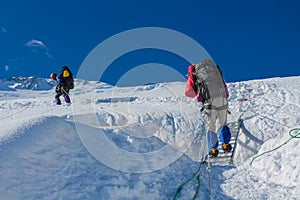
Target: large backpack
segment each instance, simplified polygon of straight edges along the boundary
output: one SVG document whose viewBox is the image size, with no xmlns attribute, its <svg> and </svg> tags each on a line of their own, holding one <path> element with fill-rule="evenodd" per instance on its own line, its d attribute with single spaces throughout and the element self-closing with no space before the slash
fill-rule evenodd
<svg viewBox="0 0 300 200">
<path fill-rule="evenodd" d="M 70 89 L 73 89 L 74 87 L 74 82 L 73 75 L 69 68 L 67 66 L 63 66 L 65 67 L 62 67 L 62 73 L 63 83 L 67 85 L 66 86 Z"/>
<path fill-rule="evenodd" d="M 211 103 L 214 98 L 223 97 L 226 99 L 226 87 L 219 67 L 210 59 L 206 59 L 197 64 L 195 64 L 195 67 L 193 75 L 194 75 L 196 79 L 195 81 L 195 85 L 197 85 L 198 91 L 202 98 L 202 103 Z"/>
</svg>

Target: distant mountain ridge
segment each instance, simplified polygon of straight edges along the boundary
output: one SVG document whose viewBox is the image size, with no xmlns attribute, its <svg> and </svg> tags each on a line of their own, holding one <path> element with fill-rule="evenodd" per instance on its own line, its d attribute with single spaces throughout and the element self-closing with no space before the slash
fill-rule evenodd
<svg viewBox="0 0 300 200">
<path fill-rule="evenodd" d="M 32 76 L 28 77 L 18 76 L 19 77 L 14 77 L 7 79 L 1 79 L 0 82 L 0 90 L 5 90 L 3 91 L 20 89 L 25 90 L 48 90 L 53 88 L 56 84 L 56 82 L 50 79 L 35 77 L 37 76 Z"/>
</svg>

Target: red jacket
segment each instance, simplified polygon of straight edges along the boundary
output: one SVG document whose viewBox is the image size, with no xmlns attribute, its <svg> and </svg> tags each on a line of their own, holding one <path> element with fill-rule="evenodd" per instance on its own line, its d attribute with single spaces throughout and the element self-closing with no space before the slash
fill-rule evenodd
<svg viewBox="0 0 300 200">
<path fill-rule="evenodd" d="M 193 74 L 192 74 L 194 70 L 194 64 L 193 64 L 188 67 L 188 79 L 186 83 L 185 94 L 188 97 L 193 98 L 197 96 L 197 91 L 193 90 L 195 89 L 195 83 L 193 78 Z"/>
</svg>

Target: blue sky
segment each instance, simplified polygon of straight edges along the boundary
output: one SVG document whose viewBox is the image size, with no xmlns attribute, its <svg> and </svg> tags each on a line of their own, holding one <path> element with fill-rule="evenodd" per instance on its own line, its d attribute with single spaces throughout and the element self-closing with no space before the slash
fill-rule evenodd
<svg viewBox="0 0 300 200">
<path fill-rule="evenodd" d="M 203 1 L 199 0 L 171 1 L 152 0 L 148 1 L 133 0 L 89 1 L 32 1 L 10 0 L 12 1 L 0 1 L 0 78 L 7 78 L 13 76 L 30 76 L 49 77 L 50 73 L 60 71 L 61 66 L 68 64 L 75 74 L 88 54 L 100 43 L 114 35 L 127 30 L 143 27 L 161 27 L 174 30 L 187 35 L 201 44 L 221 68 L 227 82 L 286 76 L 300 75 L 299 61 L 300 43 L 300 0 L 272 0 L 260 1 L 256 0 L 246 1 L 233 0 L 229 1 Z M 135 66 L 150 63 L 160 63 L 172 67 L 183 75 L 187 73 L 188 62 L 173 55 L 168 52 L 152 49 L 132 52 L 119 57 L 106 72 L 102 80 L 114 84 L 121 75 Z"/>
</svg>

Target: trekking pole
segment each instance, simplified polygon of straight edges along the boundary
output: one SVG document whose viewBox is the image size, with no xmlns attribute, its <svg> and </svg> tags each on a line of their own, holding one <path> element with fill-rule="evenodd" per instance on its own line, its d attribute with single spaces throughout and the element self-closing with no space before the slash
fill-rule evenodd
<svg viewBox="0 0 300 200">
<path fill-rule="evenodd" d="M 69 96 L 71 95 L 69 93 L 65 91 L 63 87 L 61 87 L 62 91 Z"/>
</svg>

